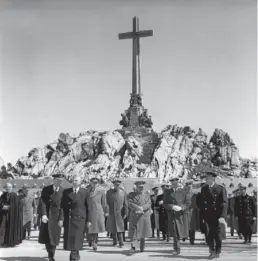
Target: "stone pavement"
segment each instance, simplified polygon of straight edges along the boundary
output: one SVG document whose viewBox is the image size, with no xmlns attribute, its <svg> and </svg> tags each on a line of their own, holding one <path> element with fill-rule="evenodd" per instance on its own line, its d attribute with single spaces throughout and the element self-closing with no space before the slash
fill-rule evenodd
<svg viewBox="0 0 258 261">
<path fill-rule="evenodd" d="M 130 257 L 128 251 L 130 248 L 130 243 L 126 241 L 124 248 L 113 247 L 111 239 L 106 239 L 105 234 L 101 234 L 100 240 L 97 252 L 93 252 L 88 246 L 86 242 L 85 242 L 83 251 L 80 251 L 81 259 L 82 261 L 86 260 L 97 261 L 106 261 L 110 260 L 115 261 L 128 260 L 143 261 L 152 260 L 154 261 L 172 259 L 176 261 L 183 260 L 206 260 L 208 255 L 208 247 L 204 244 L 203 235 L 197 232 L 195 245 L 190 245 L 188 241 L 182 243 L 181 255 L 177 256 L 173 256 L 172 246 L 173 246 L 172 242 L 168 243 L 162 241 L 158 241 L 154 239 L 148 239 L 146 246 L 146 250 L 142 253 L 138 252 Z M 0 248 L 0 261 L 44 261 L 48 260 L 44 246 L 37 243 L 38 232 L 32 232 L 32 237 L 30 241 L 25 240 L 22 244 L 14 248 Z M 223 252 L 220 258 L 214 260 L 227 261 L 257 261 L 257 237 L 254 236 L 252 245 L 244 245 L 242 240 L 235 237 L 228 236 L 227 240 L 223 242 Z M 69 261 L 69 252 L 62 250 L 62 242 L 56 253 L 56 261 Z"/>
</svg>

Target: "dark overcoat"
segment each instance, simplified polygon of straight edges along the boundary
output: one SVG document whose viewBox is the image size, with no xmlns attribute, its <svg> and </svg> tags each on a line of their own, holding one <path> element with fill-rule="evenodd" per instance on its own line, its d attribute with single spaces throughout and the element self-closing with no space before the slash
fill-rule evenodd
<svg viewBox="0 0 258 261">
<path fill-rule="evenodd" d="M 165 194 L 160 194 L 162 195 L 158 195 L 155 204 L 155 206 L 158 212 L 159 216 L 159 228 L 161 232 L 166 233 L 168 230 L 168 218 L 167 211 L 164 207 L 162 203 L 161 205 L 160 202 L 163 201 L 164 195 Z"/>
<path fill-rule="evenodd" d="M 233 197 L 228 199 L 228 218 L 227 223 L 228 227 L 232 228 L 233 229 L 238 230 L 238 222 L 235 215 L 235 208 L 234 210 L 235 204 L 235 197 Z"/>
<path fill-rule="evenodd" d="M 151 195 L 151 207 L 152 211 L 151 218 L 151 223 L 152 229 L 159 229 L 159 216 L 157 208 L 156 209 L 155 204 L 157 199 L 157 195 Z"/>
<path fill-rule="evenodd" d="M 246 194 L 245 196 L 240 196 L 236 197 L 235 202 L 235 214 L 238 219 L 239 233 L 243 233 L 241 234 L 246 235 L 252 234 L 253 230 L 253 226 L 254 222 L 253 217 L 257 217 L 256 208 L 255 203 L 253 197 L 250 196 Z"/>
<path fill-rule="evenodd" d="M 107 227 L 107 232 L 111 233 L 124 232 L 125 230 L 124 217 L 128 215 L 128 208 L 127 197 L 126 193 L 122 190 L 117 190 L 111 189 L 107 191 L 106 195 L 107 211 L 109 215 L 108 214 L 106 229 Z"/>
<path fill-rule="evenodd" d="M 63 188 L 61 187 L 60 186 L 58 192 L 54 192 L 54 190 L 53 185 L 50 185 L 43 188 L 38 207 L 38 212 L 41 219 L 45 214 L 48 218 L 48 222 L 46 223 L 41 222 L 40 227 L 39 235 L 39 239 L 38 242 L 42 244 L 50 244 L 54 246 L 55 246 L 59 245 L 61 232 L 61 228 L 58 226 L 58 222 L 60 218 L 61 212 L 61 202 L 63 194 Z"/>
<path fill-rule="evenodd" d="M 151 222 L 150 218 L 151 212 L 151 202 L 150 195 L 145 193 L 132 192 L 129 194 L 128 205 L 130 211 L 129 222 L 129 237 L 132 238 L 147 238 L 152 236 Z M 144 207 L 143 208 L 143 213 L 136 213 L 138 206 Z"/>
<path fill-rule="evenodd" d="M 166 210 L 167 210 L 168 216 L 168 231 L 170 235 L 174 237 L 185 238 L 189 237 L 189 226 L 188 209 L 190 205 L 190 199 L 188 193 L 183 189 L 179 188 L 177 189 L 169 189 L 165 190 L 164 194 L 163 205 Z M 173 205 L 181 206 L 182 210 L 180 211 L 173 211 L 172 208 Z"/>
<path fill-rule="evenodd" d="M 88 229 L 88 233 L 90 234 L 95 233 L 102 233 L 106 231 L 105 228 L 105 214 L 107 213 L 106 198 L 105 191 L 98 187 L 93 191 L 92 189 L 86 190 L 87 198 L 87 202 L 88 208 L 89 218 L 91 221 L 91 225 Z"/>
<path fill-rule="evenodd" d="M 73 188 L 68 188 L 63 191 L 63 195 L 61 205 L 62 210 L 62 214 L 60 220 L 64 220 L 64 250 L 81 250 L 83 246 L 84 236 L 85 227 L 86 223 L 91 221 L 89 218 L 88 211 L 87 194 L 86 189 L 80 188 L 76 194 L 73 192 Z"/>
<path fill-rule="evenodd" d="M 197 194 L 191 194 L 191 201 L 189 211 L 188 213 L 189 217 L 189 226 L 190 230 L 200 230 L 200 224 L 199 213 L 199 209 L 197 205 Z"/>
<path fill-rule="evenodd" d="M 226 221 L 227 217 L 227 209 L 228 205 L 227 194 L 225 187 L 218 184 L 214 184 L 211 188 L 207 185 L 203 186 L 201 190 L 199 201 L 200 209 L 200 219 L 205 221 L 208 225 L 210 230 L 214 231 L 214 233 L 219 233 L 219 236 L 221 240 L 226 238 L 224 226 L 220 225 L 218 221 L 221 217 L 225 219 Z"/>
<path fill-rule="evenodd" d="M 252 233 L 255 234 L 257 233 L 257 220 L 258 219 L 254 220 L 253 226 Z M 253 197 L 254 202 L 255 206 L 256 214 L 257 212 L 257 198 L 255 197 Z"/>
</svg>

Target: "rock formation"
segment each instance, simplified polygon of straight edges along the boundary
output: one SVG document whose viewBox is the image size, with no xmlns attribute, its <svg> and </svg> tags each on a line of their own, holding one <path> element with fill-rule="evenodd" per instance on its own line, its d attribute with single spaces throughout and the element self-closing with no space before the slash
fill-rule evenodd
<svg viewBox="0 0 258 261">
<path fill-rule="evenodd" d="M 77 136 L 72 136 L 69 134 L 61 133 L 57 140 L 47 145 L 43 148 L 34 148 L 29 152 L 27 156 L 19 158 L 14 168 L 15 175 L 29 178 L 33 177 L 38 178 L 52 175 L 58 172 L 64 173 L 68 179 L 74 175 L 81 175 L 86 181 L 94 176 L 100 177 L 104 180 L 109 180 L 118 177 L 124 178 L 129 177 L 134 177 L 157 178 L 162 182 L 166 182 L 172 177 L 195 178 L 201 173 L 199 166 L 208 165 L 212 165 L 219 168 L 220 174 L 225 175 L 248 177 L 256 177 L 258 173 L 258 164 L 256 159 L 246 160 L 241 159 L 238 149 L 228 134 L 221 130 L 216 129 L 210 139 L 202 129 L 195 131 L 189 127 L 173 126 L 169 125 L 158 134 L 151 155 L 150 162 L 144 161 L 144 154 L 151 152 L 146 149 L 146 143 L 141 142 L 144 137 L 132 135 L 123 136 L 121 131 L 98 132 L 96 131 L 88 131 L 81 133 Z M 151 145 L 151 139 L 147 142 Z"/>
</svg>

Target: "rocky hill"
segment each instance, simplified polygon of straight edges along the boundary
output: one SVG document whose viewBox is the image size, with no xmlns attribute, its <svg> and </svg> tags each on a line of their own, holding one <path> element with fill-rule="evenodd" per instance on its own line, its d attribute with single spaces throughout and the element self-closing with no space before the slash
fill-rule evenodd
<svg viewBox="0 0 258 261">
<path fill-rule="evenodd" d="M 149 163 L 143 160 L 146 149 L 142 144 L 140 138 L 136 139 L 135 135 L 123 137 L 119 131 L 106 132 L 88 131 L 81 133 L 77 136 L 61 133 L 57 140 L 47 145 L 43 148 L 35 148 L 30 151 L 27 156 L 19 158 L 14 168 L 17 175 L 25 177 L 37 177 L 50 176 L 57 172 L 62 172 L 69 178 L 74 175 L 80 175 L 86 180 L 94 176 L 102 177 L 103 180 L 109 180 L 115 177 L 134 177 L 157 178 L 162 182 L 168 181 L 172 176 L 176 176 L 186 178 L 197 178 L 201 171 L 197 168 L 206 164 L 218 167 L 221 175 L 256 177 L 258 173 L 258 167 L 257 160 L 244 160 L 240 157 L 238 148 L 227 133 L 219 129 L 215 129 L 213 134 L 209 139 L 205 132 L 200 128 L 197 132 L 189 127 L 182 127 L 169 125 L 159 133 L 151 154 Z"/>
</svg>

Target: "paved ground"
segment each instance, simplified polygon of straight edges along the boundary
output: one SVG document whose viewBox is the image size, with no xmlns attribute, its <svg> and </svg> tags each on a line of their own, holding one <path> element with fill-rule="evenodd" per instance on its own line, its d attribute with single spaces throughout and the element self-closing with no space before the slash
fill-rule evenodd
<svg viewBox="0 0 258 261">
<path fill-rule="evenodd" d="M 124 248 L 122 249 L 112 246 L 112 241 L 106 238 L 104 234 L 101 236 L 97 252 L 94 252 L 88 247 L 86 241 L 84 245 L 84 250 L 80 252 L 81 258 L 82 261 L 86 260 L 95 261 L 105 261 L 110 260 L 115 261 L 128 260 L 143 261 L 152 260 L 154 261 L 171 259 L 175 260 L 206 260 L 208 255 L 208 250 L 207 246 L 203 244 L 203 235 L 197 232 L 196 239 L 196 244 L 192 246 L 188 242 L 182 243 L 181 256 L 173 256 L 172 243 L 166 243 L 152 239 L 148 240 L 146 247 L 146 251 L 143 253 L 137 253 L 131 256 L 127 253 L 130 248 L 130 243 L 126 241 Z M 24 241 L 21 245 L 14 248 L 0 249 L 0 261 L 47 261 L 47 256 L 43 245 L 38 244 L 37 241 L 38 232 L 32 232 L 32 237 L 30 241 Z M 254 236 L 252 245 L 244 245 L 242 240 L 240 240 L 236 237 L 228 236 L 227 240 L 223 242 L 223 252 L 219 260 L 222 261 L 227 261 L 231 260 L 236 261 L 253 261 L 257 260 L 257 238 Z M 69 261 L 69 252 L 62 250 L 62 242 L 56 254 L 56 261 Z"/>
</svg>

